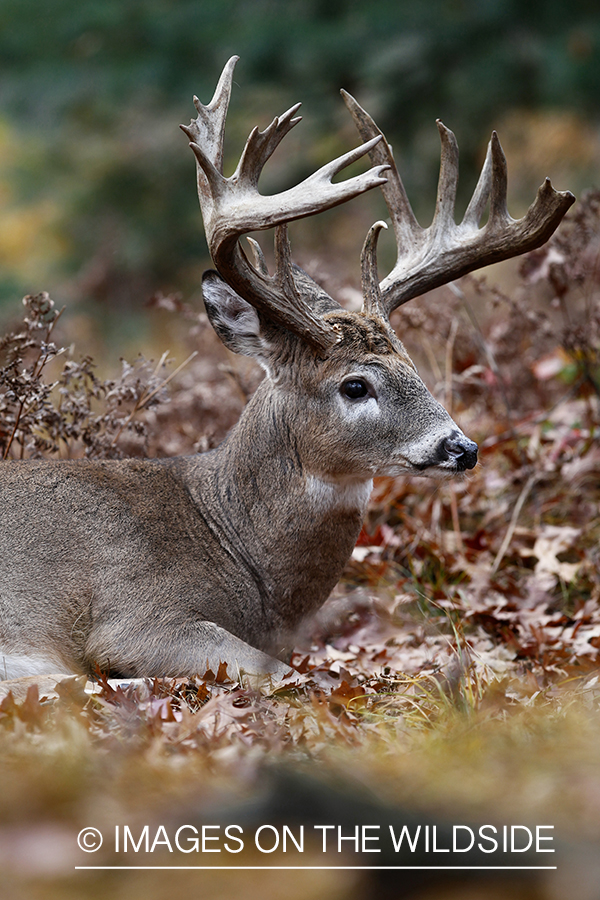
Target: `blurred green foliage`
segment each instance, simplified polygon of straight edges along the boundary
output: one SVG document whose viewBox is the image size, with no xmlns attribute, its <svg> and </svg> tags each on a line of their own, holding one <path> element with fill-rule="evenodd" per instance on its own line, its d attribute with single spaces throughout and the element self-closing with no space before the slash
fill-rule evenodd
<svg viewBox="0 0 600 900">
<path fill-rule="evenodd" d="M 0 4 L 0 214 L 5 220 L 0 226 L 0 299 L 16 299 L 20 293 L 71 284 L 73 295 L 129 304 L 144 300 L 154 289 L 192 288 L 206 259 L 194 186 L 193 160 L 176 125 L 190 119 L 194 92 L 207 103 L 225 60 L 235 52 L 240 55 L 229 133 L 232 165 L 249 130 L 302 99 L 307 120 L 289 139 L 289 160 L 272 161 L 272 179 L 296 179 L 357 141 L 337 90 L 343 85 L 368 108 L 402 157 L 402 171 L 417 212 L 432 211 L 439 152 L 434 119 L 439 116 L 458 134 L 464 184 L 470 191 L 491 129 L 511 111 L 565 110 L 578 121 L 597 125 L 600 88 L 600 10 L 593 0 L 272 0 L 4 0 Z M 587 154 L 581 177 L 591 178 L 591 155 Z M 582 143 L 575 127 L 567 146 Z M 323 230 L 317 229 L 317 245 L 323 247 Z"/>
</svg>

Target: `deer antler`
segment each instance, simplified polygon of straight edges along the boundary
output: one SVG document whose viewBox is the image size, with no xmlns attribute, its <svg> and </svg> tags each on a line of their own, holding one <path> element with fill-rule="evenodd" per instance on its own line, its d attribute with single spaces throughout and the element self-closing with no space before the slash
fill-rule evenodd
<svg viewBox="0 0 600 900">
<path fill-rule="evenodd" d="M 320 351 L 328 348 L 338 339 L 333 328 L 312 312 L 309 305 L 301 296 L 294 281 L 286 224 L 291 221 L 318 213 L 344 202 L 374 187 L 386 184 L 382 173 L 388 168 L 388 163 L 378 164 L 365 173 L 335 184 L 331 181 L 340 171 L 372 150 L 383 138 L 375 134 L 366 143 L 330 162 L 296 186 L 273 196 L 265 196 L 258 193 L 257 184 L 263 167 L 283 138 L 301 119 L 295 116 L 299 103 L 277 118 L 261 133 L 256 127 L 250 135 L 235 172 L 228 179 L 223 176 L 223 137 L 232 84 L 233 72 L 238 57 L 234 56 L 226 64 L 211 102 L 205 107 L 195 96 L 194 103 L 199 116 L 188 126 L 180 126 L 190 139 L 198 166 L 198 191 L 209 249 L 217 270 L 234 290 L 261 313 L 305 339 Z M 241 235 L 277 226 L 275 245 L 276 272 L 270 276 L 255 242 L 251 244 L 255 265 L 251 264 L 238 243 Z"/>
<path fill-rule="evenodd" d="M 525 216 L 517 221 L 508 214 L 506 202 L 507 176 L 506 160 L 496 133 L 492 134 L 483 168 L 472 198 L 461 223 L 455 224 L 454 211 L 458 173 L 458 147 L 454 134 L 438 120 L 442 149 L 435 216 L 429 228 L 423 229 L 416 220 L 392 155 L 391 147 L 373 120 L 351 95 L 342 90 L 342 95 L 363 140 L 370 140 L 377 136 L 384 138 L 369 151 L 372 163 L 390 166 L 382 190 L 389 211 L 397 243 L 397 261 L 389 275 L 379 285 L 377 280 L 376 245 L 382 223 L 376 223 L 368 234 L 363 251 L 362 263 L 365 310 L 376 311 L 388 317 L 394 309 L 416 296 L 460 277 L 475 269 L 509 258 L 539 247 L 551 236 L 575 198 L 570 192 L 556 192 L 547 178 Z M 480 229 L 479 223 L 489 198 L 489 221 Z"/>
</svg>

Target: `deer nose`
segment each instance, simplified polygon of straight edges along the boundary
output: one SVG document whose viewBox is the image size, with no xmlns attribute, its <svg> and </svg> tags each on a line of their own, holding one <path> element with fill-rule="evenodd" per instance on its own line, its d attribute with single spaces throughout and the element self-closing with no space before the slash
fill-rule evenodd
<svg viewBox="0 0 600 900">
<path fill-rule="evenodd" d="M 477 444 L 469 439 L 463 434 L 454 432 L 442 442 L 442 449 L 448 459 L 454 460 L 458 470 L 462 471 L 474 468 L 477 462 L 478 449 Z"/>
</svg>

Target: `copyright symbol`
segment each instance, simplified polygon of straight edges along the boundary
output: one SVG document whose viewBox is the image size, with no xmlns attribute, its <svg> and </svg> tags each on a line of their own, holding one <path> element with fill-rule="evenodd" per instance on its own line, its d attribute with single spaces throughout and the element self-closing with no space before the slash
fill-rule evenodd
<svg viewBox="0 0 600 900">
<path fill-rule="evenodd" d="M 86 852 L 94 852 L 101 848 L 103 840 L 102 834 L 98 829 L 91 827 L 87 827 L 80 831 L 77 837 L 77 842 L 80 849 Z"/>
</svg>

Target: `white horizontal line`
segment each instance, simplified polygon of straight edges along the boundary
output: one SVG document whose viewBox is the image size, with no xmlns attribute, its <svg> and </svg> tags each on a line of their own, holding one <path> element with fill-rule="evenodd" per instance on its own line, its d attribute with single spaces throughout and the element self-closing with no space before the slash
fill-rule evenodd
<svg viewBox="0 0 600 900">
<path fill-rule="evenodd" d="M 358 870 L 362 871 L 407 870 L 435 871 L 439 870 L 462 871 L 480 870 L 484 871 L 493 870 L 497 871 L 532 870 L 556 870 L 558 866 L 420 866 L 240 866 L 124 866 L 75 866 L 75 870 L 201 870 L 205 871 L 266 870 Z"/>
</svg>

